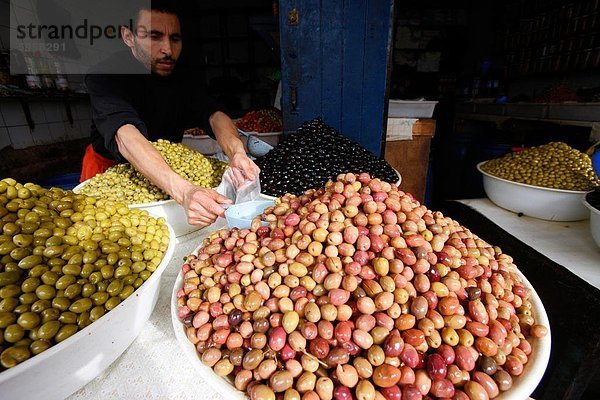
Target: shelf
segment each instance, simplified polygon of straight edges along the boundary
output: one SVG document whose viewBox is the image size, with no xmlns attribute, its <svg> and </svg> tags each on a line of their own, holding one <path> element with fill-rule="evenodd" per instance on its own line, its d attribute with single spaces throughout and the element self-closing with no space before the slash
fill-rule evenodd
<svg viewBox="0 0 600 400">
<path fill-rule="evenodd" d="M 499 123 L 510 118 L 550 122 L 565 125 L 589 127 L 600 121 L 600 103 L 505 103 L 501 104 L 495 103 L 472 103 L 462 103 L 457 105 L 457 118 L 464 119 L 491 121 Z"/>
</svg>

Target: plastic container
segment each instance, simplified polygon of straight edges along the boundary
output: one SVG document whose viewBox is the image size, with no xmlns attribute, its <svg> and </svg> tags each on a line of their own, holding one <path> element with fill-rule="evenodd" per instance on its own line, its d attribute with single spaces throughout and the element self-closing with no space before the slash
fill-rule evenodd
<svg viewBox="0 0 600 400">
<path fill-rule="evenodd" d="M 530 300 L 532 304 L 532 314 L 535 318 L 537 323 L 548 327 L 548 333 L 545 337 L 533 340 L 532 347 L 532 353 L 529 357 L 529 361 L 524 367 L 523 373 L 517 377 L 513 377 L 513 385 L 510 390 L 502 393 L 495 399 L 504 400 L 520 400 L 527 399 L 539 384 L 547 367 L 551 350 L 551 331 L 548 317 L 540 298 L 529 282 L 518 269 L 516 273 L 527 287 L 532 288 Z M 203 364 L 195 347 L 187 338 L 184 325 L 179 320 L 177 316 L 177 293 L 182 286 L 183 278 L 181 270 L 178 275 L 172 292 L 171 305 L 171 318 L 177 341 L 188 361 L 196 372 L 201 376 L 202 380 L 208 384 L 216 391 L 221 394 L 221 399 L 242 400 L 249 399 L 244 393 L 236 389 L 228 379 L 220 377 L 209 367 Z"/>
<path fill-rule="evenodd" d="M 161 277 L 172 257 L 176 241 L 173 229 L 169 226 L 170 242 L 161 264 L 145 283 L 137 289 L 134 293 L 103 317 L 64 341 L 10 369 L 0 373 L 0 397 L 5 400 L 20 399 L 34 400 L 57 399 L 65 398 L 79 389 L 92 380 L 110 365 L 124 352 L 140 333 L 153 311 L 159 295 Z"/>
<path fill-rule="evenodd" d="M 427 101 L 405 100 L 395 100 L 389 99 L 388 118 L 432 118 L 437 101 Z"/>
<path fill-rule="evenodd" d="M 482 170 L 481 166 L 485 161 L 478 164 L 477 168 L 483 175 L 483 184 L 485 192 L 491 201 L 501 207 L 517 213 L 521 213 L 528 216 L 545 220 L 556 221 L 577 221 L 589 218 L 589 213 L 583 203 L 583 199 L 586 193 L 585 191 L 573 191 L 540 187 L 511 181 L 494 176 Z"/>
<path fill-rule="evenodd" d="M 225 217 L 230 229 L 234 227 L 241 229 L 250 228 L 253 218 L 262 213 L 265 208 L 272 206 L 275 204 L 273 200 L 253 200 L 255 201 L 246 202 L 232 205 L 227 208 L 225 212 Z"/>
<path fill-rule="evenodd" d="M 600 247 L 600 211 L 594 207 L 585 200 L 584 200 L 583 204 L 590 210 L 590 228 L 592 236 L 594 240 L 598 247 Z"/>
</svg>

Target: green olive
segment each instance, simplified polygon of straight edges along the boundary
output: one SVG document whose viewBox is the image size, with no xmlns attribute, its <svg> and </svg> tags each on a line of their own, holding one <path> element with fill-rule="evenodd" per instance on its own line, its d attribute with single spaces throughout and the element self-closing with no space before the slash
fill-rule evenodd
<svg viewBox="0 0 600 400">
<path fill-rule="evenodd" d="M 0 355 L 0 364 L 5 368 L 11 368 L 26 360 L 30 358 L 31 354 L 28 348 L 23 346 L 13 346 L 4 350 Z"/>
<path fill-rule="evenodd" d="M 30 349 L 33 355 L 36 355 L 41 353 L 51 347 L 51 345 L 48 341 L 42 340 L 36 340 L 30 345 Z"/>
<path fill-rule="evenodd" d="M 48 267 L 44 265 L 38 265 L 30 270 L 29 272 L 29 276 L 32 277 L 38 278 L 42 276 L 43 276 L 43 274 L 49 271 L 49 267 Z"/>
<path fill-rule="evenodd" d="M 56 294 L 56 290 L 55 287 L 48 285 L 41 285 L 36 288 L 35 293 L 39 299 L 45 299 L 49 300 L 54 298 Z"/>
<path fill-rule="evenodd" d="M 52 307 L 52 303 L 48 300 L 38 300 L 31 305 L 31 311 L 36 313 L 40 313 L 46 309 Z"/>
<path fill-rule="evenodd" d="M 17 321 L 17 316 L 15 313 L 9 312 L 0 312 L 0 328 L 3 329 L 13 324 Z"/>
<path fill-rule="evenodd" d="M 111 298 L 107 300 L 105 304 L 105 308 L 109 311 L 115 308 L 121 301 L 122 300 L 118 297 L 111 297 Z"/>
<path fill-rule="evenodd" d="M 109 285 L 107 289 L 108 294 L 111 296 L 118 296 L 121 292 L 123 288 L 123 284 L 122 280 L 118 279 L 114 279 Z"/>
<path fill-rule="evenodd" d="M 33 312 L 27 312 L 20 315 L 17 321 L 18 325 L 19 325 L 23 328 L 29 330 L 33 329 L 39 325 L 41 320 L 40 316 L 37 313 Z"/>
<path fill-rule="evenodd" d="M 82 285 L 78 284 L 79 283 L 75 283 L 70 285 L 65 289 L 64 293 L 65 297 L 71 300 L 75 299 L 76 298 L 81 295 L 82 289 Z"/>
<path fill-rule="evenodd" d="M 62 312 L 59 318 L 58 321 L 64 324 L 76 324 L 77 322 L 77 314 L 69 311 Z"/>
<path fill-rule="evenodd" d="M 24 328 L 17 324 L 12 324 L 8 326 L 7 326 L 4 331 L 4 340 L 7 342 L 11 343 L 15 343 L 22 339 L 24 336 L 25 332 Z"/>
<path fill-rule="evenodd" d="M 35 278 L 31 277 L 32 278 L 28 278 L 21 284 L 21 288 L 22 292 L 27 293 L 35 292 L 38 287 L 40 286 L 41 282 L 39 278 Z"/>
<path fill-rule="evenodd" d="M 60 290 L 64 290 L 65 289 L 70 285 L 76 282 L 76 277 L 71 275 L 66 275 L 62 276 L 57 280 L 55 285 L 56 289 Z"/>
<path fill-rule="evenodd" d="M 60 315 L 60 313 L 59 309 L 53 308 L 48 308 L 50 309 L 43 310 L 41 313 L 42 319 L 42 323 L 44 323 L 58 319 Z"/>
<path fill-rule="evenodd" d="M 20 278 L 21 274 L 19 272 L 13 271 L 11 272 L 0 272 L 0 287 L 3 287 L 17 283 Z"/>
<path fill-rule="evenodd" d="M 42 257 L 38 255 L 30 255 L 20 260 L 18 264 L 19 268 L 24 269 L 30 269 L 39 264 L 42 263 Z"/>
<path fill-rule="evenodd" d="M 78 328 L 78 326 L 77 325 L 69 324 L 70 325 L 65 325 L 61 327 L 58 331 L 55 336 L 55 340 L 58 344 L 59 343 L 65 340 L 77 332 Z"/>
<path fill-rule="evenodd" d="M 77 314 L 80 314 L 87 311 L 92 308 L 93 304 L 92 300 L 88 298 L 82 298 L 78 300 L 74 302 L 73 302 L 69 308 L 69 311 L 73 312 Z"/>
<path fill-rule="evenodd" d="M 45 323 L 38 328 L 37 335 L 39 339 L 47 340 L 51 340 L 56 334 L 61 327 L 61 323 L 57 320 L 53 320 Z"/>
<path fill-rule="evenodd" d="M 7 297 L 9 298 L 5 298 L 0 301 L 0 312 L 12 312 L 19 304 L 19 303 L 18 299 L 11 297 Z"/>
<path fill-rule="evenodd" d="M 77 321 L 77 325 L 79 329 L 83 329 L 88 326 L 93 322 L 90 317 L 90 313 L 86 311 L 86 312 L 81 313 L 78 317 Z"/>
<path fill-rule="evenodd" d="M 97 291 L 90 296 L 90 298 L 95 306 L 103 305 L 109 298 L 110 297 L 108 293 L 104 291 Z"/>
</svg>

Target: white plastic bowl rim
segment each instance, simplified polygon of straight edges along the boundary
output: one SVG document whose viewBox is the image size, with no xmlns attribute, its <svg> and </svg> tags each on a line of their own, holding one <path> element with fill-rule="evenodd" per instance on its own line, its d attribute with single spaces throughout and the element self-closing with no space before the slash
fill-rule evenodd
<svg viewBox="0 0 600 400">
<path fill-rule="evenodd" d="M 481 166 L 491 160 L 487 160 L 481 162 L 477 164 L 478 171 L 487 176 L 492 178 L 512 184 L 519 186 L 522 186 L 537 189 L 545 190 L 555 192 L 567 193 L 578 194 L 584 194 L 590 191 L 584 191 L 561 189 L 551 188 L 527 184 L 513 181 L 498 177 L 487 172 L 481 169 Z"/>
<path fill-rule="evenodd" d="M 0 385 L 5 381 L 10 379 L 27 369 L 31 368 L 43 361 L 51 357 L 57 353 L 69 347 L 72 342 L 79 340 L 83 336 L 87 335 L 91 331 L 106 323 L 107 319 L 103 317 L 110 315 L 111 310 L 102 317 L 63 341 L 51 347 L 47 350 L 39 354 L 34 356 L 12 368 L 6 370 L 0 373 Z M 138 288 L 126 299 L 119 304 L 125 306 L 136 300 L 135 292 L 144 291 L 146 287 L 151 285 L 152 282 L 161 278 L 161 276 L 172 258 L 176 242 L 176 238 L 172 227 L 168 224 L 166 224 L 169 230 L 170 240 L 169 244 L 161 262 L 157 268 L 145 282 Z"/>
<path fill-rule="evenodd" d="M 583 203 L 591 212 L 600 216 L 600 210 L 593 206 L 584 198 Z"/>
<path fill-rule="evenodd" d="M 532 310 L 538 324 L 548 328 L 548 332 L 545 337 L 533 340 L 532 347 L 532 353 L 534 357 L 530 358 L 525 366 L 522 375 L 513 378 L 513 385 L 511 389 L 502 393 L 494 400 L 522 400 L 528 398 L 536 388 L 543 377 L 549 361 L 551 349 L 551 332 L 549 320 L 541 299 L 531 284 L 517 267 L 516 273 L 526 287 L 531 288 L 531 296 Z M 236 389 L 230 381 L 215 374 L 211 368 L 203 364 L 195 347 L 187 338 L 184 326 L 177 316 L 177 292 L 182 288 L 183 275 L 180 269 L 173 288 L 171 302 L 171 318 L 176 337 L 180 347 L 193 367 L 214 390 L 221 394 L 221 398 L 228 399 L 244 400 L 248 397 L 242 392 Z M 192 254 L 196 255 L 201 246 L 199 246 Z"/>
</svg>

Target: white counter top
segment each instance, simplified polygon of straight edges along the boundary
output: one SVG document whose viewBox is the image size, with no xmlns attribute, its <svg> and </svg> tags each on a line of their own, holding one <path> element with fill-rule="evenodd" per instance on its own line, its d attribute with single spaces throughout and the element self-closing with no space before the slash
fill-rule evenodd
<svg viewBox="0 0 600 400">
<path fill-rule="evenodd" d="M 469 199 L 458 201 L 477 211 L 496 224 L 514 237 L 543 254 L 553 261 L 563 266 L 573 273 L 600 290 L 600 248 L 596 245 L 591 236 L 589 220 L 570 222 L 552 222 L 525 216 L 520 217 L 515 213 L 498 207 L 488 199 Z"/>
</svg>

